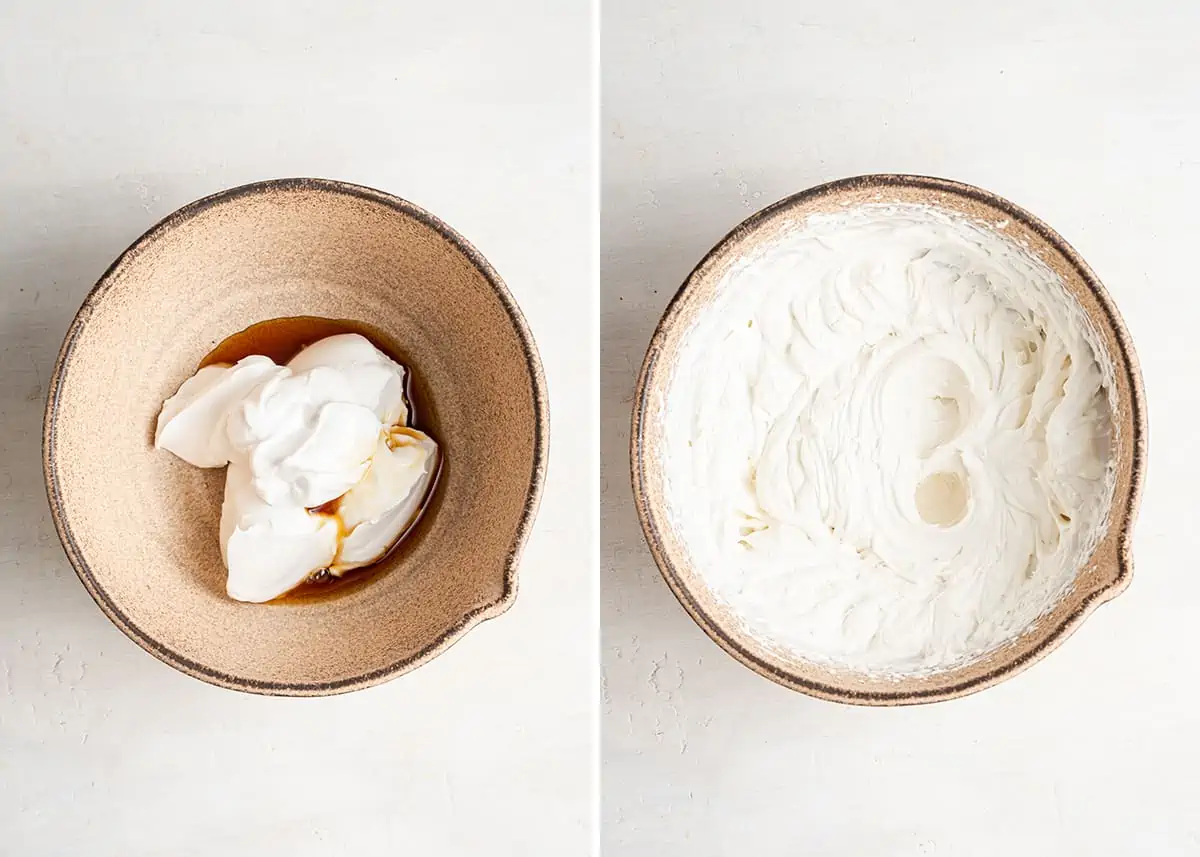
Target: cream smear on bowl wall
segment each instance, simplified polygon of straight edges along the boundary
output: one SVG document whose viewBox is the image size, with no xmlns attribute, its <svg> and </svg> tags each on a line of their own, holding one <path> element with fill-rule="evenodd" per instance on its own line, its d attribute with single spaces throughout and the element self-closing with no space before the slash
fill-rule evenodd
<svg viewBox="0 0 1200 857">
<path fill-rule="evenodd" d="M 734 265 L 684 339 L 662 408 L 667 511 L 700 577 L 758 640 L 813 662 L 880 676 L 916 676 L 961 666 L 1011 641 L 1049 610 L 1069 587 L 1104 532 L 1114 492 L 1112 368 L 1082 310 L 1054 272 L 1029 251 L 987 225 L 927 205 L 879 203 L 806 217 Z"/>
</svg>

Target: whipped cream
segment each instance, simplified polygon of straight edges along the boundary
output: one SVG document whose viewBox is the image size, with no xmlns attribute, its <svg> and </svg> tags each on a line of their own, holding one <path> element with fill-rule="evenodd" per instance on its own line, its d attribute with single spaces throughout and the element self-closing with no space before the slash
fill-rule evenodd
<svg viewBox="0 0 1200 857">
<path fill-rule="evenodd" d="M 228 467 L 219 536 L 228 576 L 227 593 L 239 601 L 262 602 L 276 598 L 323 571 L 337 576 L 380 559 L 406 531 L 422 507 L 436 471 L 439 450 L 433 439 L 409 426 L 410 412 L 406 398 L 406 371 L 359 334 L 340 334 L 317 341 L 281 367 L 265 356 L 249 356 L 232 365 L 216 364 L 201 368 L 164 403 L 157 422 L 155 445 L 200 468 Z"/>
<path fill-rule="evenodd" d="M 826 665 L 881 675 L 923 674 L 966 663 L 1013 639 L 1058 601 L 1093 550 L 1106 522 L 1115 480 L 1111 457 L 1111 366 L 1078 304 L 1055 273 L 1028 250 L 984 225 L 926 206 L 868 204 L 796 223 L 726 273 L 714 299 L 685 336 L 661 411 L 669 515 L 699 574 L 757 638 L 778 649 Z"/>
</svg>

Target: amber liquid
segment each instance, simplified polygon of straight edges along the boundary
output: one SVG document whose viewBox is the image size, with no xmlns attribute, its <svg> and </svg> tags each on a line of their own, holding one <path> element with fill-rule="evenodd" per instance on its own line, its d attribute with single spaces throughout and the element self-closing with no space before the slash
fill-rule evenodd
<svg viewBox="0 0 1200 857">
<path fill-rule="evenodd" d="M 395 565 L 401 558 L 403 544 L 412 544 L 422 534 L 420 525 L 436 494 L 445 455 L 436 427 L 436 415 L 430 399 L 413 369 L 412 363 L 397 343 L 381 331 L 363 322 L 306 316 L 273 319 L 257 323 L 219 342 L 200 362 L 198 368 L 221 363 L 232 364 L 250 355 L 263 355 L 280 364 L 286 363 L 304 348 L 320 340 L 337 334 L 356 333 L 365 337 L 379 350 L 408 369 L 408 387 L 406 397 L 409 407 L 409 425 L 427 433 L 439 443 L 437 468 L 424 501 L 408 530 L 400 537 L 387 554 L 371 565 L 352 570 L 339 577 L 328 573 L 303 583 L 269 603 L 274 604 L 303 602 L 345 594 L 358 588 L 382 571 Z M 337 505 L 335 500 L 313 511 L 332 511 Z"/>
</svg>

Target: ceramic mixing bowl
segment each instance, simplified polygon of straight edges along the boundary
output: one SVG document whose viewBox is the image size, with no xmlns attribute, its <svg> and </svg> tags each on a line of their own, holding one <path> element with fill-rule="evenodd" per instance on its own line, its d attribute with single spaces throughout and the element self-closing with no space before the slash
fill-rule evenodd
<svg viewBox="0 0 1200 857">
<path fill-rule="evenodd" d="M 548 420 L 544 377 L 530 332 L 503 282 L 484 258 L 451 228 L 416 206 L 381 191 L 333 181 L 291 178 L 234 188 L 187 205 L 150 230 L 115 261 L 86 299 L 67 333 L 50 386 L 43 437 L 44 470 L 53 517 L 70 562 L 99 606 L 120 629 L 146 650 L 186 673 L 227 688 L 278 695 L 318 695 L 344 692 L 379 683 L 429 661 L 481 621 L 506 611 L 515 596 L 518 561 L 538 504 L 546 463 Z M 158 409 L 218 343 L 259 321 L 303 316 L 340 320 L 378 332 L 379 344 L 413 368 L 421 423 L 444 449 L 444 463 L 431 502 L 413 532 L 376 568 L 326 596 L 259 605 L 228 599 L 217 534 L 225 471 L 198 469 L 151 445 Z"/>
<path fill-rule="evenodd" d="M 1144 473 L 1146 453 L 1146 410 L 1139 366 L 1130 338 L 1107 292 L 1085 262 L 1057 233 L 1027 212 L 993 194 L 953 181 L 906 175 L 872 175 L 832 182 L 792 196 L 752 216 L 733 230 L 697 266 L 671 301 L 650 342 L 637 387 L 632 424 L 631 465 L 636 506 L 650 549 L 667 583 L 690 615 L 715 642 L 748 667 L 785 686 L 825 699 L 868 705 L 909 704 L 942 700 L 978 691 L 1014 675 L 1058 646 L 1098 605 L 1121 593 L 1131 576 L 1130 540 Z M 708 308 L 726 271 L 774 237 L 815 213 L 827 213 L 861 203 L 916 203 L 940 208 L 991 227 L 1028 248 L 1058 274 L 1091 321 L 1114 367 L 1115 487 L 1107 528 L 1065 594 L 1017 639 L 969 663 L 918 677 L 888 678 L 819 665 L 774 648 L 747 632 L 742 621 L 711 591 L 695 568 L 668 511 L 663 471 L 664 437 L 662 407 L 682 344 L 695 319 Z"/>
</svg>

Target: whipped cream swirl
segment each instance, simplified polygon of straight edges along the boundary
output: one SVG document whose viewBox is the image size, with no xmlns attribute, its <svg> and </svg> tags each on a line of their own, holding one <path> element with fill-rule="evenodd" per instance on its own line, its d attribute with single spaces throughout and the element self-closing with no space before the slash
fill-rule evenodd
<svg viewBox="0 0 1200 857">
<path fill-rule="evenodd" d="M 965 663 L 1012 639 L 1055 603 L 1089 557 L 1105 524 L 1113 490 L 1110 405 L 1111 368 L 1081 310 L 1057 275 L 1031 253 L 993 229 L 926 206 L 872 204 L 806 219 L 733 267 L 684 341 L 662 412 L 669 511 L 703 579 L 760 640 L 809 660 L 873 674 L 921 674 Z"/>
<path fill-rule="evenodd" d="M 237 600 L 256 602 L 272 600 L 323 571 L 337 576 L 379 560 L 403 534 L 421 510 L 436 471 L 438 447 L 430 437 L 412 428 L 406 394 L 406 370 L 357 334 L 341 334 L 317 341 L 281 367 L 265 356 L 248 356 L 234 365 L 216 364 L 202 368 L 162 405 L 154 443 L 197 467 L 228 467 L 220 527 L 221 552 L 228 571 L 227 593 Z"/>
</svg>

